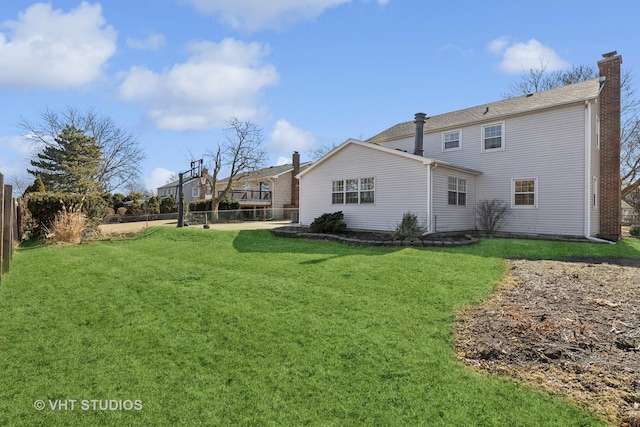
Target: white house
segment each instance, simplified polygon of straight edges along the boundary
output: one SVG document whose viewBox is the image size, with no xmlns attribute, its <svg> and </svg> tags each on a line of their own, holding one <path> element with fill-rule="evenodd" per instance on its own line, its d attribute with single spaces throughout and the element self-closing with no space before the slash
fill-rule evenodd
<svg viewBox="0 0 640 427">
<path fill-rule="evenodd" d="M 501 230 L 508 233 L 594 237 L 616 240 L 620 238 L 620 57 L 613 51 L 598 62 L 601 78 L 431 117 L 419 112 L 413 121 L 398 124 L 364 141 L 348 140 L 298 175 L 300 183 L 300 225 L 308 225 L 322 213 L 343 211 L 347 225 L 350 229 L 393 230 L 407 211 L 417 213 L 427 232 L 467 231 L 476 229 L 476 206 L 481 200 L 501 199 L 509 206 L 509 213 Z"/>
<path fill-rule="evenodd" d="M 310 166 L 310 162 L 300 163 L 300 153 L 294 151 L 291 163 L 276 166 L 272 166 L 240 174 L 234 178 L 231 190 L 227 196 L 237 199 L 242 209 L 270 208 L 274 209 L 292 209 L 298 207 L 298 182 L 296 175 L 301 171 Z M 212 189 L 208 178 L 208 172 L 204 169 L 201 177 L 186 181 L 183 185 L 183 196 L 187 206 L 192 200 L 205 199 L 212 199 Z M 172 196 L 177 200 L 179 181 L 176 180 L 157 188 L 157 194 L 163 198 Z M 224 178 L 217 181 L 215 192 L 219 195 L 227 185 L 229 178 Z"/>
</svg>

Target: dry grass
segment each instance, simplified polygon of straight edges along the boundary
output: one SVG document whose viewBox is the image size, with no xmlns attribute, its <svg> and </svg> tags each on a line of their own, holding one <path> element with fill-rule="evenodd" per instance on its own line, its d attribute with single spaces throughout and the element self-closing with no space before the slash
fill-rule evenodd
<svg viewBox="0 0 640 427">
<path fill-rule="evenodd" d="M 62 210 L 57 213 L 53 222 L 47 230 L 47 238 L 52 244 L 59 245 L 71 245 L 80 243 L 87 225 L 87 216 L 81 210 L 83 204 L 73 205 L 68 208 L 63 204 Z"/>
</svg>

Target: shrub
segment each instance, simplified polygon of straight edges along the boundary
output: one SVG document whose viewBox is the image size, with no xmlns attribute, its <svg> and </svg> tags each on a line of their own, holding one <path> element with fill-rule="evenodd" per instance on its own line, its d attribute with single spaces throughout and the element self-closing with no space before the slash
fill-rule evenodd
<svg viewBox="0 0 640 427">
<path fill-rule="evenodd" d="M 175 199 L 173 195 L 169 195 L 171 196 L 162 199 L 160 206 L 160 213 L 172 213 L 177 212 L 177 207 Z"/>
<path fill-rule="evenodd" d="M 212 200 L 210 199 L 206 200 L 202 199 L 198 199 L 193 201 L 189 203 L 189 211 L 212 211 Z M 240 204 L 235 198 L 225 197 L 219 201 L 218 210 L 236 210 L 240 208 Z"/>
<path fill-rule="evenodd" d="M 406 239 L 413 240 L 422 238 L 423 234 L 423 229 L 419 224 L 417 216 L 411 212 L 406 212 L 403 216 L 402 223 L 397 224 L 394 236 L 401 241 L 403 241 Z"/>
<path fill-rule="evenodd" d="M 55 217 L 50 226 L 45 228 L 47 232 L 47 239 L 54 244 L 76 244 L 81 242 L 84 231 L 85 233 L 87 222 L 87 215 L 82 210 L 82 202 L 78 205 L 73 205 L 68 208 L 63 204 L 62 209 L 56 213 Z"/>
<path fill-rule="evenodd" d="M 161 209 L 161 204 L 162 200 L 161 197 L 156 195 L 146 200 L 145 205 L 145 209 L 146 213 L 151 214 L 159 214 Z"/>
<path fill-rule="evenodd" d="M 509 213 L 509 209 L 506 203 L 499 199 L 494 199 L 490 200 L 481 200 L 478 204 L 476 210 L 477 222 L 480 229 L 484 231 L 487 235 L 491 235 L 500 229 Z"/>
<path fill-rule="evenodd" d="M 311 231 L 315 233 L 340 233 L 346 231 L 346 224 L 344 221 L 344 216 L 342 210 L 334 213 L 326 213 L 314 219 L 310 226 Z"/>
<path fill-rule="evenodd" d="M 30 231 L 33 236 L 44 236 L 54 221 L 57 213 L 63 210 L 63 207 L 72 206 L 80 206 L 81 211 L 86 215 L 86 220 L 85 229 L 96 230 L 107 212 L 107 203 L 101 195 L 97 194 L 78 194 L 47 192 L 45 193 L 30 193 L 26 196 L 27 202 L 27 207 L 33 220 L 32 229 L 24 231 Z"/>
<path fill-rule="evenodd" d="M 640 236 L 640 226 L 636 224 L 629 226 L 629 231 L 632 236 Z"/>
</svg>

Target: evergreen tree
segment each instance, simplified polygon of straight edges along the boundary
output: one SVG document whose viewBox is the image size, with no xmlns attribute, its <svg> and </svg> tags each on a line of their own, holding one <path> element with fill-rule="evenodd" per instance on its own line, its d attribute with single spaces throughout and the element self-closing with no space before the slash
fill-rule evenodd
<svg viewBox="0 0 640 427">
<path fill-rule="evenodd" d="M 55 143 L 46 146 L 30 164 L 36 169 L 27 171 L 34 176 L 40 176 L 46 188 L 55 191 L 84 194 L 99 191 L 97 177 L 99 170 L 101 155 L 101 150 L 95 139 L 87 136 L 73 126 L 67 126 L 55 139 Z"/>
<path fill-rule="evenodd" d="M 23 194 L 23 196 L 30 193 L 43 193 L 46 191 L 45 186 L 39 174 L 38 176 L 37 174 L 36 178 L 33 183 L 26 188 Z"/>
</svg>

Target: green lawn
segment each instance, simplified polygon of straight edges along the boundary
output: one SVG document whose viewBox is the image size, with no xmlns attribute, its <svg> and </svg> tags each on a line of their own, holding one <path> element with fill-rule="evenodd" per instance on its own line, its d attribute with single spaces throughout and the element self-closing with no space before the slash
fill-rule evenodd
<svg viewBox="0 0 640 427">
<path fill-rule="evenodd" d="M 634 239 L 616 245 L 574 244 L 510 240 L 490 240 L 471 247 L 442 250 L 352 247 L 334 243 L 272 237 L 267 231 L 217 232 L 213 230 L 153 228 L 132 239 L 62 248 L 35 246 L 18 251 L 0 290 L 0 425 L 123 425 L 132 426 L 171 425 L 297 425 L 556 426 L 603 425 L 595 417 L 563 401 L 507 381 L 473 372 L 457 362 L 452 349 L 452 319 L 457 308 L 488 296 L 505 272 L 504 256 L 549 257 L 572 255 L 640 256 L 640 244 Z M 138 399 L 141 410 L 99 410 L 99 404 L 131 406 Z M 50 409 L 59 400 L 67 402 L 67 410 Z M 34 409 L 36 399 L 45 402 L 44 410 Z"/>
</svg>

